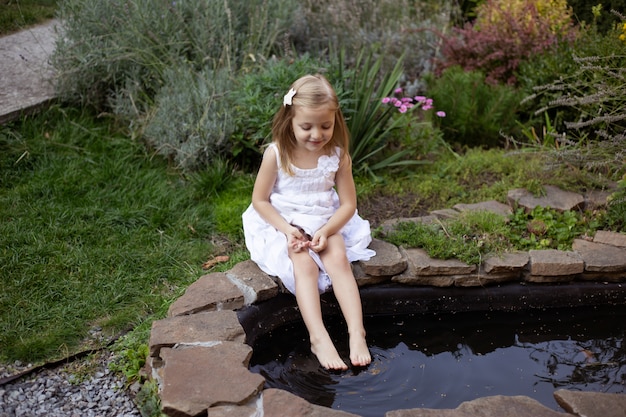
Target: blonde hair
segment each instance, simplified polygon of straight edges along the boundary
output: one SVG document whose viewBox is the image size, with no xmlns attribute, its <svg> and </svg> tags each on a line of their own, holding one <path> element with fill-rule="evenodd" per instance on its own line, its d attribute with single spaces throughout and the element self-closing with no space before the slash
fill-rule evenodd
<svg viewBox="0 0 626 417">
<path fill-rule="evenodd" d="M 339 105 L 337 94 L 326 78 L 321 74 L 303 76 L 294 82 L 290 88 L 296 91 L 291 105 L 282 105 L 274 117 L 272 127 L 272 140 L 278 145 L 280 163 L 283 170 L 292 175 L 291 163 L 296 145 L 296 141 L 292 125 L 292 120 L 295 114 L 295 106 L 311 108 L 326 106 L 335 113 L 334 129 L 332 138 L 324 147 L 325 152 L 330 155 L 337 146 L 341 149 L 341 157 L 343 158 L 344 153 L 349 152 L 349 131 Z"/>
</svg>

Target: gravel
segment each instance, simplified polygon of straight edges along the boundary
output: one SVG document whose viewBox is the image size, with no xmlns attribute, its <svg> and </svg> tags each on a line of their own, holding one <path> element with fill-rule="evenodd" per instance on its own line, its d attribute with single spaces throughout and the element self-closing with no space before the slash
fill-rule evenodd
<svg viewBox="0 0 626 417">
<path fill-rule="evenodd" d="M 104 350 L 96 357 L 76 363 L 67 364 L 54 369 L 44 369 L 11 382 L 0 386 L 0 417 L 25 417 L 36 416 L 59 417 L 140 417 L 141 415 L 134 403 L 131 394 L 125 386 L 126 382 L 124 377 L 110 370 L 108 366 L 113 359 L 113 353 Z M 27 367 L 17 363 L 0 372 L 0 377 L 6 376 Z"/>
</svg>

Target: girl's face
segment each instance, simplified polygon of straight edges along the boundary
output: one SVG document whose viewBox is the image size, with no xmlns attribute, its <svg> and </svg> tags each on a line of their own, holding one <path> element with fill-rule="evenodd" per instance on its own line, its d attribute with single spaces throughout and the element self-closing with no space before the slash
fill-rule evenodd
<svg viewBox="0 0 626 417">
<path fill-rule="evenodd" d="M 292 119 L 292 126 L 298 148 L 316 152 L 322 149 L 332 138 L 334 130 L 335 118 L 335 112 L 326 106 L 310 108 L 299 106 L 294 108 L 294 116 Z"/>
</svg>

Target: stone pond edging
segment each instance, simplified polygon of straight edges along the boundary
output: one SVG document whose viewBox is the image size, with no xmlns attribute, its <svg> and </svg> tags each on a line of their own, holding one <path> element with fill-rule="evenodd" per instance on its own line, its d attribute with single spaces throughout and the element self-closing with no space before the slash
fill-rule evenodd
<svg viewBox="0 0 626 417">
<path fill-rule="evenodd" d="M 190 285 L 182 296 L 170 306 L 167 318 L 153 322 L 149 344 L 148 376 L 157 380 L 163 413 L 169 416 L 253 417 L 352 416 L 357 415 L 312 404 L 288 392 L 277 389 L 264 389 L 264 377 L 247 370 L 253 349 L 248 344 L 262 328 L 260 321 L 273 313 L 258 309 L 275 300 L 288 298 L 287 309 L 293 313 L 298 309 L 276 279 L 265 274 L 251 261 L 244 261 L 225 272 L 208 273 Z M 365 314 L 368 308 L 368 290 L 389 289 L 398 303 L 398 294 L 422 289 L 437 292 L 430 295 L 432 304 L 422 304 L 419 308 L 438 308 L 449 298 L 450 292 L 481 296 L 487 288 L 491 294 L 519 287 L 532 298 L 532 292 L 555 286 L 574 289 L 572 295 L 581 296 L 580 287 L 591 286 L 603 293 L 593 301 L 626 304 L 626 235 L 607 231 L 598 231 L 592 240 L 576 239 L 571 251 L 537 250 L 487 258 L 478 267 L 455 260 L 430 259 L 422 249 L 405 249 L 376 238 L 371 245 L 378 253 L 370 261 L 353 263 L 355 276 L 362 291 Z M 464 403 L 454 410 L 411 409 L 388 411 L 384 417 L 508 417 L 548 417 L 555 416 L 623 417 L 626 413 L 626 395 L 557 390 L 553 396 L 566 413 L 557 412 L 528 397 L 488 396 Z M 452 209 L 429 214 L 439 218 L 453 215 L 464 210 L 488 210 L 507 214 L 514 205 L 532 206 L 540 204 L 558 207 L 544 199 L 554 198 L 569 205 L 594 204 L 582 196 L 547 187 L 547 194 L 542 201 L 520 189 L 509 192 L 509 205 L 493 202 L 456 206 Z M 533 300 L 518 297 L 519 308 L 532 308 Z M 493 307 L 494 298 L 482 298 L 483 305 Z M 392 228 L 397 219 L 383 224 L 383 231 Z M 281 317 L 272 317 L 274 327 L 280 325 Z M 429 221 L 425 218 L 400 219 L 406 221 Z M 252 319 L 244 316 L 252 310 Z"/>
</svg>

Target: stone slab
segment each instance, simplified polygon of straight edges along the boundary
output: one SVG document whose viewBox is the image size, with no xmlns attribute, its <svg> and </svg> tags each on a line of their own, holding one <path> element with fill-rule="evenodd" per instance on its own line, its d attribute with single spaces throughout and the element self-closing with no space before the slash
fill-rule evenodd
<svg viewBox="0 0 626 417">
<path fill-rule="evenodd" d="M 456 210 L 452 209 L 442 209 L 438 210 L 435 210 L 430 213 L 432 215 L 439 219 L 452 219 L 457 218 L 460 214 L 461 213 Z"/>
<path fill-rule="evenodd" d="M 529 254 L 526 252 L 509 252 L 497 255 L 490 255 L 484 258 L 482 265 L 486 274 L 498 274 L 510 272 L 520 272 L 526 268 L 529 262 Z"/>
<path fill-rule="evenodd" d="M 383 234 L 388 235 L 393 232 L 400 223 L 418 223 L 429 224 L 435 222 L 438 218 L 433 215 L 426 215 L 428 216 L 423 216 L 406 218 L 406 217 L 391 219 L 384 221 L 381 226 Z"/>
<path fill-rule="evenodd" d="M 571 391 L 562 389 L 555 391 L 554 396 L 558 404 L 566 411 L 577 416 L 594 417 L 622 417 L 626 416 L 626 395 L 619 394 Z"/>
<path fill-rule="evenodd" d="M 626 249 L 621 248 L 601 243 L 590 242 L 582 239 L 575 239 L 571 248 L 581 256 L 584 262 L 584 272 L 605 273 L 626 272 Z"/>
<path fill-rule="evenodd" d="M 154 321 L 152 325 L 149 343 L 151 357 L 159 357 L 161 349 L 165 347 L 172 347 L 178 344 L 206 343 L 222 341 L 228 341 L 245 342 L 245 332 L 238 320 L 236 312 L 227 310 L 223 311 L 208 312 L 191 315 L 172 317 Z"/>
<path fill-rule="evenodd" d="M 416 409 L 398 410 L 387 412 L 384 417 L 572 417 L 571 415 L 554 411 L 544 406 L 536 400 L 523 396 L 492 396 L 461 403 L 457 409 Z"/>
<path fill-rule="evenodd" d="M 277 389 L 265 389 L 263 392 L 263 417 L 355 417 L 359 417 L 358 415 L 325 407 L 314 405 L 299 397 L 286 391 Z"/>
<path fill-rule="evenodd" d="M 261 391 L 265 381 L 263 377 L 251 372 L 247 369 L 252 352 L 252 348 L 242 343 L 230 342 L 223 342 L 214 346 L 208 347 L 190 347 L 178 349 L 162 348 L 163 365 L 160 372 L 161 376 L 161 403 L 163 412 L 167 415 L 172 417 L 206 415 L 207 411 L 212 405 L 227 404 L 238 404 L 242 405 L 247 402 Z"/>
<path fill-rule="evenodd" d="M 357 262 L 364 273 L 371 276 L 388 277 L 405 271 L 407 267 L 407 259 L 395 245 L 378 239 L 373 239 L 369 246 L 377 254 L 367 261 L 359 261 Z"/>
<path fill-rule="evenodd" d="M 518 189 L 510 190 L 507 195 L 507 200 L 510 206 L 515 207 L 519 206 L 524 207 L 528 212 L 538 206 L 546 208 L 549 207 L 558 211 L 564 211 L 582 208 L 584 204 L 585 200 L 583 196 L 577 193 L 562 190 L 554 186 L 546 185 L 544 188 L 545 195 L 536 196 L 526 189 Z"/>
<path fill-rule="evenodd" d="M 482 202 L 478 203 L 468 204 L 459 203 L 452 207 L 459 212 L 474 211 L 484 211 L 494 213 L 506 217 L 512 214 L 512 210 L 510 206 L 499 202 L 494 200 Z"/>
<path fill-rule="evenodd" d="M 237 309 L 244 306 L 244 293 L 223 273 L 217 272 L 202 276 L 188 287 L 183 295 L 176 300 L 170 307 L 168 311 L 168 317 L 192 314 L 204 311 L 212 311 L 226 309 Z"/>
<path fill-rule="evenodd" d="M 422 249 L 416 248 L 411 248 L 407 249 L 401 248 L 401 251 L 408 261 L 408 267 L 406 273 L 416 276 L 436 276 L 455 275 L 470 274 L 475 272 L 477 268 L 475 265 L 469 265 L 457 259 L 452 259 L 444 260 L 432 258 Z"/>
<path fill-rule="evenodd" d="M 260 269 L 256 263 L 250 260 L 246 260 L 237 264 L 227 273 L 227 277 L 238 286 L 244 295 L 245 301 L 245 305 L 251 305 L 252 303 L 265 301 L 277 295 L 278 291 L 278 286 L 274 280 Z"/>
<path fill-rule="evenodd" d="M 392 277 L 390 276 L 374 276 L 366 274 L 363 270 L 363 268 L 360 262 L 356 262 L 351 264 L 353 274 L 358 286 L 362 287 L 380 284 L 390 281 Z"/>
<path fill-rule="evenodd" d="M 581 257 L 577 253 L 570 251 L 562 251 L 550 249 L 544 250 L 529 250 L 530 264 L 530 276 L 557 277 L 562 277 L 566 278 L 583 273 L 584 269 L 584 263 Z"/>
<path fill-rule="evenodd" d="M 507 282 L 518 282 L 521 280 L 522 274 L 521 270 L 489 273 L 485 272 L 483 267 L 481 266 L 478 271 L 478 272 L 466 275 L 456 276 L 454 280 L 454 285 L 458 287 L 472 287 L 487 286 Z"/>
<path fill-rule="evenodd" d="M 626 248 L 626 234 L 609 231 L 598 230 L 594 235 L 593 242 L 597 243 L 601 243 L 618 247 L 622 248 Z"/>
<path fill-rule="evenodd" d="M 49 57 L 54 51 L 56 44 L 56 35 L 59 24 L 58 20 L 52 20 L 44 24 L 29 28 L 14 34 L 0 37 L 0 125 L 8 122 L 42 107 L 51 102 L 55 97 L 53 82 L 54 71 L 49 61 Z"/>
</svg>

